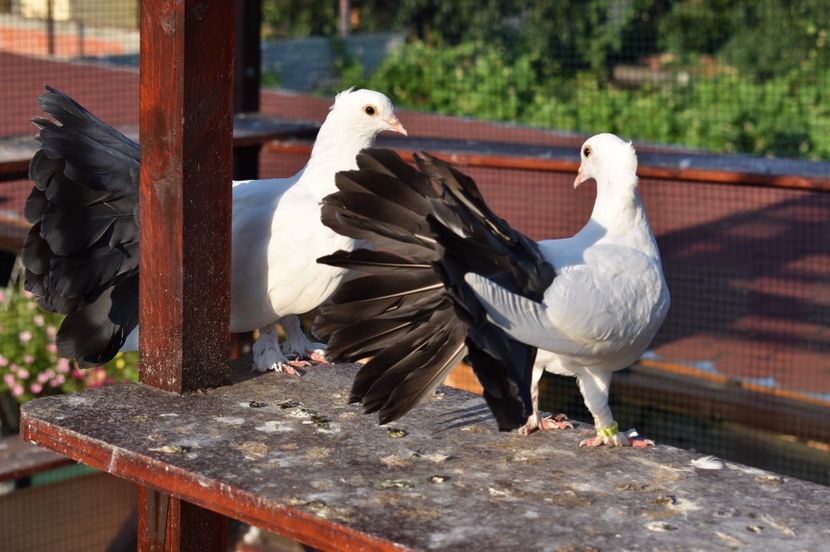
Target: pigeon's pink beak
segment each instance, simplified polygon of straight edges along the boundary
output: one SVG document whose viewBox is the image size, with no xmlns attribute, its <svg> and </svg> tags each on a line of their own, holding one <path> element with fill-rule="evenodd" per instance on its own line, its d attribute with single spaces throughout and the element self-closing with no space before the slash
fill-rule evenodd
<svg viewBox="0 0 830 552">
<path fill-rule="evenodd" d="M 385 120 L 389 128 L 387 129 L 401 134 L 407 137 L 408 133 L 400 122 L 397 117 L 394 116 L 389 119 Z"/>
<path fill-rule="evenodd" d="M 574 189 L 576 189 L 585 181 L 591 178 L 584 174 L 581 164 L 573 184 Z"/>
</svg>

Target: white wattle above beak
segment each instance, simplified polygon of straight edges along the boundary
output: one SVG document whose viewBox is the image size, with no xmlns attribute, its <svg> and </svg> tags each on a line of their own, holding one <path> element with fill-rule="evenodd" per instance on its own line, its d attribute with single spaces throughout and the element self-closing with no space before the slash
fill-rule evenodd
<svg viewBox="0 0 830 552">
<path fill-rule="evenodd" d="M 398 118 L 393 116 L 392 118 L 385 120 L 389 128 L 387 129 L 401 134 L 407 137 L 408 133 L 398 119 Z"/>
</svg>

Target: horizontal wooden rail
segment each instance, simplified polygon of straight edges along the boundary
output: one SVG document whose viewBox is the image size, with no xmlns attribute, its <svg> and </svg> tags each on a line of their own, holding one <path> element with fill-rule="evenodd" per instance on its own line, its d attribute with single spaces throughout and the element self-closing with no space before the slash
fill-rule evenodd
<svg viewBox="0 0 830 552">
<path fill-rule="evenodd" d="M 784 159 L 771 159 L 742 155 L 719 155 L 695 153 L 655 151 L 647 146 L 638 151 L 639 164 L 638 173 L 641 178 L 661 180 L 732 185 L 745 185 L 830 192 L 830 162 L 820 162 Z M 579 165 L 579 151 L 573 148 L 506 143 L 436 139 L 432 138 L 381 138 L 377 145 L 394 149 L 410 160 L 414 151 L 425 151 L 461 166 L 484 168 L 575 173 Z M 309 155 L 313 143 L 302 140 L 279 140 L 268 143 L 264 149 L 271 153 Z"/>
<path fill-rule="evenodd" d="M 259 113 L 239 113 L 234 115 L 233 126 L 233 146 L 236 151 L 243 148 L 259 147 L 273 140 L 292 139 L 309 139 L 313 140 L 319 127 L 316 123 L 283 119 Z M 39 148 L 39 144 L 32 135 L 0 137 L 0 182 L 27 178 L 30 159 Z M 138 140 L 138 128 L 134 124 L 119 129 L 134 140 Z"/>
<path fill-rule="evenodd" d="M 0 482 L 12 481 L 75 463 L 71 459 L 33 445 L 21 439 L 16 434 L 0 438 Z"/>
</svg>

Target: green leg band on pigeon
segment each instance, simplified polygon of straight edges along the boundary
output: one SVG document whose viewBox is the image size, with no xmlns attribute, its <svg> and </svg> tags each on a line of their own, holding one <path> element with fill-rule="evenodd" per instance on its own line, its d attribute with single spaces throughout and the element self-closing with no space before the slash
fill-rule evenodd
<svg viewBox="0 0 830 552">
<path fill-rule="evenodd" d="M 615 421 L 613 424 L 605 428 L 598 430 L 598 435 L 606 437 L 613 438 L 619 431 L 619 427 L 617 422 Z"/>
</svg>

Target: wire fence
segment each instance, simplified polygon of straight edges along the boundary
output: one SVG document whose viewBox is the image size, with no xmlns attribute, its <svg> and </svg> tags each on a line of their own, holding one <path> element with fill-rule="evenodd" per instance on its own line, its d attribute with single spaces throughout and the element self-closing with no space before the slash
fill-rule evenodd
<svg viewBox="0 0 830 552">
<path fill-rule="evenodd" d="M 261 111 L 278 116 L 317 121 L 324 119 L 334 91 L 354 85 L 384 90 L 400 108 L 400 118 L 412 136 L 578 147 L 586 135 L 607 130 L 633 140 L 640 151 L 708 151 L 830 161 L 830 63 L 828 59 L 829 6 L 821 0 L 744 2 L 641 0 L 574 2 L 371 2 L 326 2 L 326 9 L 286 0 L 264 0 Z M 830 410 L 830 192 L 644 178 L 639 185 L 658 240 L 673 300 L 670 315 L 638 369 L 612 386 L 612 406 L 620 423 L 650 437 L 829 484 Z M 108 123 L 135 132 L 138 118 L 138 1 L 0 0 L 0 70 L 4 83 L 0 108 L 0 164 L 15 152 L 14 143 L 34 133 L 29 118 L 39 115 L 35 100 L 47 83 L 69 94 Z M 573 175 L 539 170 L 468 168 L 494 209 L 520 230 L 537 239 L 566 237 L 579 229 L 591 212 L 593 188 L 571 189 Z M 7 277 L 22 228 L 22 206 L 31 183 L 18 180 L 0 182 L 0 232 L 6 253 L 0 260 L 0 276 Z M 543 385 L 543 407 L 586 418 L 573 380 L 550 377 Z M 265 152 L 260 157 L 260 175 L 265 177 L 290 175 L 304 164 L 306 155 Z M 739 419 L 741 408 L 770 421 L 785 414 L 797 421 L 791 429 Z"/>
</svg>

